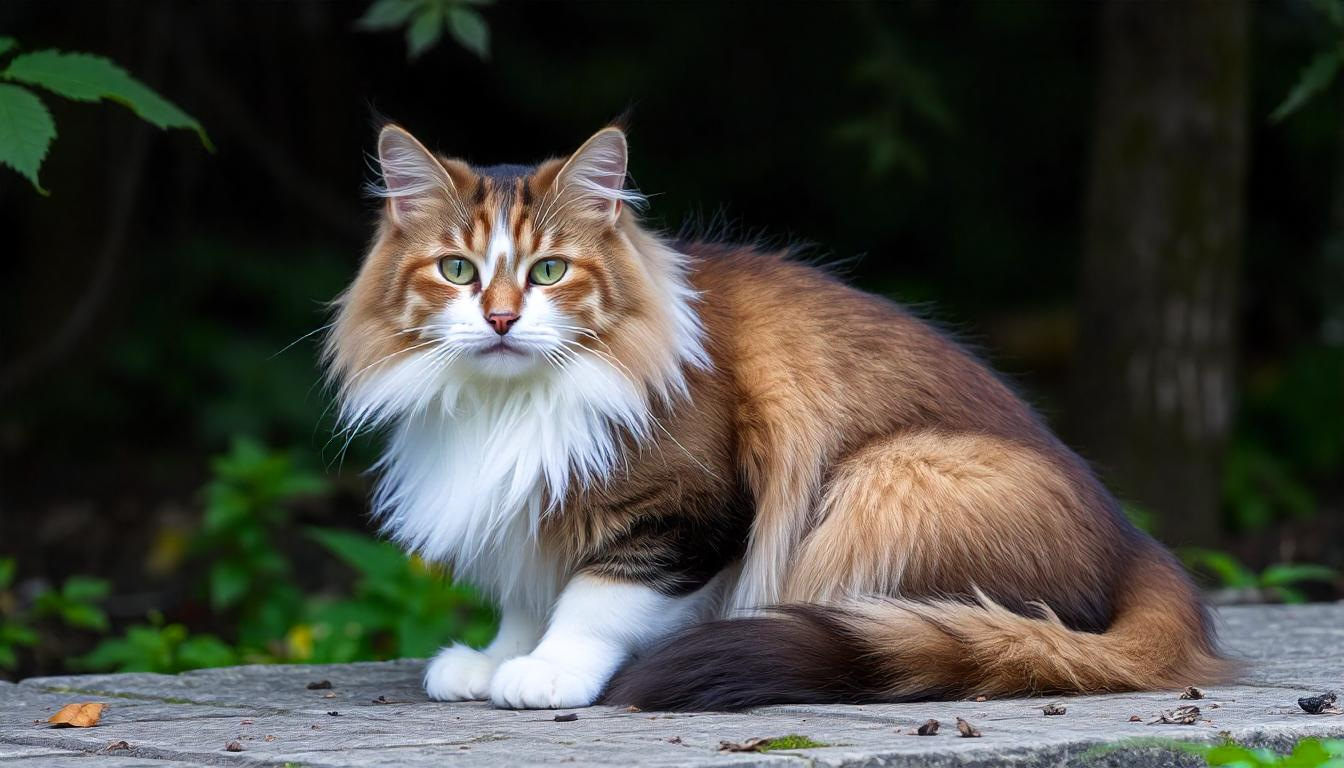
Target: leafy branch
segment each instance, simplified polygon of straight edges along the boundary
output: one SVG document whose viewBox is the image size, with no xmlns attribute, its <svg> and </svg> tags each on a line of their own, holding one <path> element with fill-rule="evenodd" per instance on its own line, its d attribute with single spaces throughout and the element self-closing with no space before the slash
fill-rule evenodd
<svg viewBox="0 0 1344 768">
<path fill-rule="evenodd" d="M 409 59 L 413 60 L 435 46 L 446 31 L 461 45 L 482 59 L 489 58 L 490 37 L 487 22 L 473 6 L 487 6 L 494 0 L 375 0 L 357 23 L 358 27 L 370 31 L 386 31 L 404 27 Z"/>
<path fill-rule="evenodd" d="M 1344 65 L 1344 0 L 1314 0 L 1313 4 L 1327 18 L 1334 39 L 1330 47 L 1317 53 L 1300 74 L 1298 80 L 1270 117 L 1272 122 L 1280 122 L 1299 110 L 1315 97 L 1329 88 Z"/>
<path fill-rule="evenodd" d="M 73 101 L 84 102 L 110 101 L 123 105 L 143 120 L 161 129 L 188 129 L 195 132 L 206 149 L 213 151 L 213 146 L 199 122 L 110 60 L 96 55 L 47 49 L 15 55 L 0 73 L 0 164 L 8 166 L 22 175 L 42 194 L 49 194 L 39 183 L 39 170 L 58 132 L 49 111 L 36 93 L 26 86 L 36 87 Z M 13 38 L 0 37 L 0 57 L 5 57 L 19 47 Z"/>
</svg>

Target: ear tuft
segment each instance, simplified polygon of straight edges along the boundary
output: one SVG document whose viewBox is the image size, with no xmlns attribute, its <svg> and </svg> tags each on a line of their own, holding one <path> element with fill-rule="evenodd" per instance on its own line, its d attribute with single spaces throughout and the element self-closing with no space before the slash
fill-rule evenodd
<svg viewBox="0 0 1344 768">
<path fill-rule="evenodd" d="M 425 209 L 431 201 L 455 194 L 455 186 L 449 174 L 437 158 L 408 132 L 395 124 L 389 124 L 380 131 L 378 142 L 378 155 L 383 185 L 375 189 L 375 193 L 390 200 L 389 210 L 397 223 Z"/>
<path fill-rule="evenodd" d="M 637 192 L 625 189 L 628 150 L 625 134 L 617 127 L 607 127 L 595 134 L 567 161 L 557 176 L 556 182 L 561 196 L 575 200 L 575 213 L 600 216 L 613 224 L 619 214 L 622 204 L 640 204 L 644 200 Z"/>
</svg>

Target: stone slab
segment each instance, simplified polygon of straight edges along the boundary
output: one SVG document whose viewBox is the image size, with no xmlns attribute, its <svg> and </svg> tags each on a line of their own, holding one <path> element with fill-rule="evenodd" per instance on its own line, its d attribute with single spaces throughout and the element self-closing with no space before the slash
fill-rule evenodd
<svg viewBox="0 0 1344 768">
<path fill-rule="evenodd" d="M 37 678 L 0 686 L 0 761 L 7 765 L 158 766 L 196 765 L 417 766 L 645 765 L 662 767 L 815 765 L 820 766 L 1064 766 L 1081 761 L 1100 766 L 1197 765 L 1200 761 L 1151 742 L 1166 739 L 1212 741 L 1230 737 L 1247 744 L 1285 749 L 1305 736 L 1344 738 L 1344 716 L 1306 715 L 1295 703 L 1300 696 L 1344 688 L 1344 603 L 1328 605 L 1223 608 L 1219 613 L 1224 646 L 1249 664 L 1240 684 L 1210 690 L 1199 704 L 1205 716 L 1193 726 L 1147 725 L 1159 712 L 1185 704 L 1172 692 L 1051 698 L 1067 707 L 1067 715 L 1045 718 L 1040 708 L 1047 700 L 1025 699 L 855 706 L 778 706 L 741 713 L 646 713 L 599 706 L 578 711 L 574 722 L 555 722 L 553 712 L 496 710 L 482 703 L 449 704 L 428 701 L 420 687 L 423 660 L 341 665 L 244 666 L 171 675 L 129 674 Z M 801 734 L 828 747 L 761 754 L 720 752 L 719 742 Z M 103 701 L 109 705 L 99 726 L 88 729 L 53 728 L 43 721 L 60 706 L 75 701 Z M 938 737 L 913 736 L 913 728 L 931 717 L 944 723 Z M 954 724 L 958 716 L 975 723 L 982 738 L 958 738 Z M 308 682 L 331 681 L 331 690 L 308 690 Z M 107 750 L 123 740 L 128 748 Z M 235 741 L 242 751 L 224 749 Z"/>
</svg>

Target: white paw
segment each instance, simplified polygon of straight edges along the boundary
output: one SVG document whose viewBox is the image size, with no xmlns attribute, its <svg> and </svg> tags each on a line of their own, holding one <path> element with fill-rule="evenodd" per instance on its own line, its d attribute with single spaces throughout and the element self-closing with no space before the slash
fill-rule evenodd
<svg viewBox="0 0 1344 768">
<path fill-rule="evenodd" d="M 490 699 L 495 706 L 503 708 L 528 709 L 583 707 L 594 703 L 607 681 L 604 677 L 586 674 L 580 669 L 570 669 L 551 661 L 533 656 L 523 656 L 507 661 L 499 667 L 490 683 Z"/>
<path fill-rule="evenodd" d="M 462 645 L 455 645 L 443 649 L 433 658 L 427 668 L 424 680 L 426 692 L 431 699 L 442 701 L 482 700 L 489 697 L 491 678 L 500 662 L 482 652 Z"/>
</svg>

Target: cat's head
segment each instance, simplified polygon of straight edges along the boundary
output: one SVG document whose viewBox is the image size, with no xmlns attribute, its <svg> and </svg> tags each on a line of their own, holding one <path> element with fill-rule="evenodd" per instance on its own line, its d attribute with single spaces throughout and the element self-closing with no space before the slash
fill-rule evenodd
<svg viewBox="0 0 1344 768">
<path fill-rule="evenodd" d="M 415 409 L 441 392 L 469 386 L 524 387 L 549 382 L 580 365 L 599 365 L 650 391 L 665 394 L 682 387 L 682 364 L 704 362 L 684 257 L 638 227 L 632 208 L 643 200 L 626 186 L 627 142 L 621 129 L 602 129 L 571 156 L 534 165 L 477 167 L 432 153 L 403 128 L 389 124 L 380 132 L 377 152 L 383 183 L 375 189 L 384 200 L 377 237 L 356 279 L 337 302 L 337 315 L 325 349 L 329 374 L 338 382 L 344 398 L 369 401 L 357 407 L 379 411 L 374 421 Z"/>
</svg>

